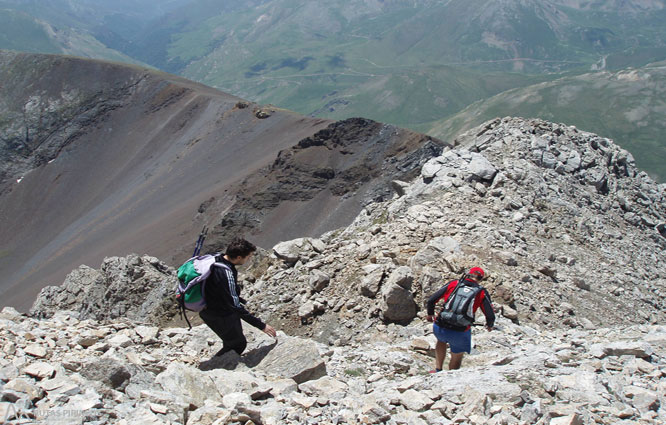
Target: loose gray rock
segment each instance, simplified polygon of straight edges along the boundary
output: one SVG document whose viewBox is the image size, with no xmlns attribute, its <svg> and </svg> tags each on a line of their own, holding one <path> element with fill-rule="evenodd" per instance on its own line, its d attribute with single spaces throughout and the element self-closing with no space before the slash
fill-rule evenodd
<svg viewBox="0 0 666 425">
<path fill-rule="evenodd" d="M 364 267 L 366 274 L 361 281 L 360 287 L 360 291 L 362 295 L 367 297 L 374 298 L 379 291 L 383 279 L 385 274 L 384 271 L 384 266 L 374 264 Z"/>
<path fill-rule="evenodd" d="M 307 381 L 320 378 L 326 374 L 326 363 L 319 353 L 319 351 L 315 343 L 297 338 L 289 337 L 281 333 L 278 337 L 278 344 L 272 349 L 267 354 L 256 367 L 256 369 L 272 376 L 276 376 L 284 378 L 292 379 L 300 384 Z"/>
<path fill-rule="evenodd" d="M 322 291 L 330 282 L 330 276 L 324 273 L 317 271 L 315 271 L 311 277 L 309 283 L 313 291 L 318 292 Z"/>
<path fill-rule="evenodd" d="M 392 286 L 385 285 L 382 290 L 382 302 L 381 309 L 384 320 L 391 322 L 405 323 L 411 321 L 416 315 L 416 304 L 410 291 L 404 288 L 395 282 Z"/>
<path fill-rule="evenodd" d="M 114 389 L 121 389 L 125 387 L 131 377 L 130 371 L 120 362 L 111 358 L 100 358 L 100 359 L 87 364 L 82 367 L 79 373 L 87 379 L 101 382 L 109 386 Z"/>
</svg>

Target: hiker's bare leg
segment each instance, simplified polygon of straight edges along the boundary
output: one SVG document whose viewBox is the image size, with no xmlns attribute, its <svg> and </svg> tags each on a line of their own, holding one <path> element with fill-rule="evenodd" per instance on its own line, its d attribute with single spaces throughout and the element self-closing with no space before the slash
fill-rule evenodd
<svg viewBox="0 0 666 425">
<path fill-rule="evenodd" d="M 451 358 L 449 362 L 449 370 L 455 370 L 460 368 L 461 366 L 464 355 L 464 351 L 460 353 L 451 353 Z"/>
<path fill-rule="evenodd" d="M 440 369 L 440 371 L 443 367 L 443 363 L 445 359 L 447 351 L 447 343 L 441 342 L 442 341 L 437 341 L 436 346 L 436 366 L 435 364 L 436 369 Z"/>
</svg>

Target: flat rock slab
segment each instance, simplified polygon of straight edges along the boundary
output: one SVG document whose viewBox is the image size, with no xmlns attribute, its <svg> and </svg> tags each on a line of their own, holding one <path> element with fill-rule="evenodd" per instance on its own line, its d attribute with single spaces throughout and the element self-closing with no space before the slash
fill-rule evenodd
<svg viewBox="0 0 666 425">
<path fill-rule="evenodd" d="M 294 337 L 290 337 L 280 333 L 277 345 L 269 351 L 256 367 L 257 370 L 262 371 L 268 375 L 284 378 L 291 378 L 299 384 L 307 381 L 320 378 L 326 375 L 326 365 L 315 342 Z"/>
</svg>

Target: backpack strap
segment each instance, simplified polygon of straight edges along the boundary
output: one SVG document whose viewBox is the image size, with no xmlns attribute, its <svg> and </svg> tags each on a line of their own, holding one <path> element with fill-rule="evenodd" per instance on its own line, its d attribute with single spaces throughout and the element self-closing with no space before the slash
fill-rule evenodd
<svg viewBox="0 0 666 425">
<path fill-rule="evenodd" d="M 184 316 L 186 322 L 188 325 L 188 331 L 192 329 L 191 323 L 190 323 L 186 313 L 184 297 L 184 294 L 178 297 L 177 296 L 179 307 L 179 312 L 181 320 Z"/>
<path fill-rule="evenodd" d="M 213 266 L 225 268 L 228 270 L 231 270 L 231 268 L 227 265 L 223 263 L 219 262 L 214 262 L 211 267 Z"/>
</svg>

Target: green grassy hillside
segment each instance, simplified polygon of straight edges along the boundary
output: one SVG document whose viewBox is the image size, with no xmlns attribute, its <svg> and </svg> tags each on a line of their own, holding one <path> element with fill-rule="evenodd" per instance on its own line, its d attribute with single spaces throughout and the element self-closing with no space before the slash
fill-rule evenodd
<svg viewBox="0 0 666 425">
<path fill-rule="evenodd" d="M 495 117 L 514 116 L 542 118 L 547 120 L 574 125 L 578 128 L 610 138 L 633 154 L 639 167 L 647 171 L 659 181 L 666 181 L 666 114 L 666 61 L 637 69 L 631 69 L 615 72 L 599 72 L 563 78 L 501 93 L 489 99 L 474 103 L 452 117 L 431 124 L 427 134 L 447 139 Z"/>
<path fill-rule="evenodd" d="M 234 7 L 227 6 L 227 2 L 208 0 L 194 2 L 185 10 L 176 12 L 161 25 L 172 33 L 166 49 L 168 58 L 187 64 L 184 73 L 215 79 L 215 74 L 232 70 L 234 75 L 252 74 L 267 75 L 280 74 L 282 61 L 303 74 L 315 72 L 320 68 L 331 71 L 343 64 L 340 60 L 331 62 L 327 59 L 344 55 L 347 62 L 356 58 L 382 66 L 411 65 L 467 65 L 496 70 L 529 72 L 558 71 L 590 67 L 605 56 L 608 63 L 624 68 L 629 60 L 634 67 L 655 60 L 656 56 L 665 57 L 666 15 L 662 2 L 625 1 L 621 4 L 641 6 L 627 11 L 619 5 L 614 9 L 585 2 L 557 1 L 510 1 L 470 0 L 466 1 L 398 0 L 379 3 L 354 0 L 275 0 Z M 177 28 L 172 25 L 175 19 L 181 23 Z M 205 68 L 209 75 L 202 75 L 201 68 Z"/>
<path fill-rule="evenodd" d="M 150 0 L 118 0 L 111 2 L 103 2 L 96 0 L 0 0 L 0 49 L 44 53 L 60 53 L 132 63 L 143 63 L 138 59 L 121 52 L 132 45 L 132 38 L 141 33 L 150 22 L 191 0 L 168 0 L 157 2 Z"/>
<path fill-rule="evenodd" d="M 45 29 L 44 25 L 39 23 L 32 17 L 22 12 L 4 9 L 0 9 L 0 26 L 3 30 L 0 33 L 0 49 L 11 50 L 19 50 L 27 52 L 60 53 L 61 51 L 57 43 L 52 40 Z"/>
</svg>

